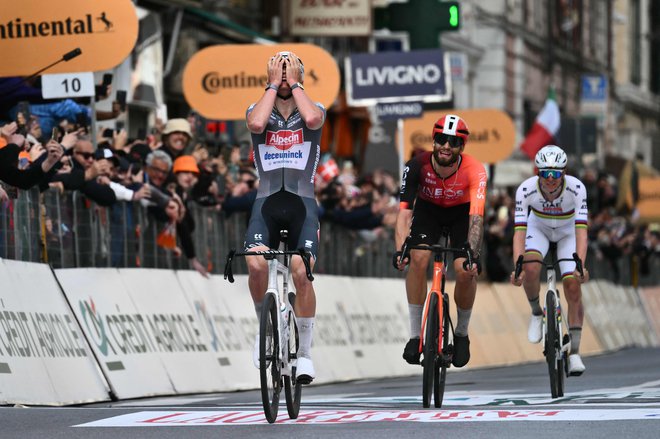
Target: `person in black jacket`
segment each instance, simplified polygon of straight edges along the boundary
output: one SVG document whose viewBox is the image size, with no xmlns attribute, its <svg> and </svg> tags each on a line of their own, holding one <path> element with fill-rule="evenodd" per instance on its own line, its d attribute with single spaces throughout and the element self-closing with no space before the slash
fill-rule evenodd
<svg viewBox="0 0 660 439">
<path fill-rule="evenodd" d="M 65 147 L 55 140 L 50 140 L 46 145 L 46 153 L 42 155 L 26 169 L 22 170 L 18 169 L 18 154 L 23 148 L 26 141 L 24 136 L 16 133 L 17 127 L 17 123 L 13 122 L 0 128 L 0 137 L 2 137 L 2 146 L 0 149 L 0 179 L 9 185 L 17 187 L 21 189 L 28 189 L 38 184 L 48 174 L 59 161 L 65 152 Z"/>
<path fill-rule="evenodd" d="M 98 177 L 105 176 L 110 176 L 111 172 L 110 168 L 111 164 L 106 160 L 96 160 L 95 155 L 94 147 L 88 135 L 83 135 L 78 137 L 73 150 L 73 165 L 72 174 L 80 172 L 84 172 L 84 181 L 79 190 L 88 198 L 102 206 L 110 206 L 116 202 L 116 196 L 110 185 L 99 183 Z"/>
</svg>

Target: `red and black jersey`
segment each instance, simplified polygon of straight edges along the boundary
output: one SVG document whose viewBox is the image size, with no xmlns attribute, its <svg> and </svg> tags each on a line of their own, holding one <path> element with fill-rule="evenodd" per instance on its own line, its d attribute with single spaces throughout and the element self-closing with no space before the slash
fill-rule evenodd
<svg viewBox="0 0 660 439">
<path fill-rule="evenodd" d="M 403 172 L 400 194 L 400 209 L 412 209 L 415 199 L 419 197 L 421 199 L 442 207 L 449 207 L 470 203 L 469 215 L 484 215 L 487 184 L 487 175 L 483 164 L 473 157 L 466 154 L 460 154 L 458 168 L 454 173 L 444 179 L 435 172 L 431 162 L 432 152 L 424 152 L 412 158 L 406 165 Z"/>
</svg>

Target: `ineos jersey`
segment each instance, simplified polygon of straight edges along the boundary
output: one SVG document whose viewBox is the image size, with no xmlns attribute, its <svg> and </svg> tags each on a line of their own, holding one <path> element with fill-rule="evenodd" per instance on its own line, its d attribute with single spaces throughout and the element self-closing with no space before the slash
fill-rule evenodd
<svg viewBox="0 0 660 439">
<path fill-rule="evenodd" d="M 255 163 L 260 179 L 256 198 L 264 198 L 283 189 L 303 197 L 314 198 L 314 179 L 320 155 L 320 140 L 322 128 L 311 130 L 305 124 L 297 108 L 286 121 L 274 106 L 264 132 L 257 134 L 252 133 Z M 315 103 L 323 112 L 325 118 L 325 108 L 321 103 Z M 253 110 L 255 103 L 247 109 L 247 115 Z"/>
<path fill-rule="evenodd" d="M 466 154 L 461 154 L 459 158 L 460 162 L 456 171 L 446 178 L 440 177 L 435 171 L 431 162 L 432 152 L 424 152 L 411 159 L 406 165 L 403 172 L 400 195 L 401 209 L 411 209 L 416 198 L 422 199 L 441 207 L 450 207 L 470 203 L 469 215 L 483 215 L 485 206 L 487 179 L 485 168 L 478 160 Z"/>
<path fill-rule="evenodd" d="M 533 214 L 539 222 L 551 228 L 557 228 L 574 223 L 576 228 L 587 227 L 588 208 L 585 185 L 576 177 L 565 175 L 563 186 L 560 196 L 552 201 L 547 201 L 544 197 L 539 186 L 539 176 L 533 176 L 524 181 L 518 188 L 516 194 L 515 221 L 515 229 L 521 229 L 527 227 L 528 217 Z"/>
</svg>

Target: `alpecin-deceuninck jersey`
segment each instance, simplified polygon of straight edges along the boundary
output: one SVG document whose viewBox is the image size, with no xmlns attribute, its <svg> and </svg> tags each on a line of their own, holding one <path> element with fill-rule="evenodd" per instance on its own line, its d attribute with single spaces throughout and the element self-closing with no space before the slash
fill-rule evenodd
<svg viewBox="0 0 660 439">
<path fill-rule="evenodd" d="M 273 107 L 268 123 L 264 131 L 258 134 L 252 133 L 255 165 L 260 179 L 256 199 L 264 198 L 283 189 L 289 192 L 308 198 L 314 198 L 314 179 L 320 156 L 320 141 L 322 128 L 314 130 L 307 128 L 297 108 L 286 121 L 277 108 Z M 326 112 L 325 107 L 319 103 L 315 103 L 323 112 L 324 119 Z M 247 110 L 247 115 L 251 112 L 255 104 L 252 104 Z"/>
</svg>

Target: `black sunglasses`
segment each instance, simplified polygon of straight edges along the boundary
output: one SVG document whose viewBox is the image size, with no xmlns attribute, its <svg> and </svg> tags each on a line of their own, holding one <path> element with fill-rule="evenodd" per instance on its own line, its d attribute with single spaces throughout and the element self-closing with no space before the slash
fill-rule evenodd
<svg viewBox="0 0 660 439">
<path fill-rule="evenodd" d="M 434 137 L 434 142 L 439 145 L 443 145 L 448 142 L 451 148 L 458 148 L 464 146 L 464 140 L 462 137 L 447 135 L 448 134 L 437 133 Z"/>
<path fill-rule="evenodd" d="M 94 157 L 94 153 L 88 152 L 77 152 L 75 153 L 81 156 L 85 159 L 88 159 Z"/>
</svg>

